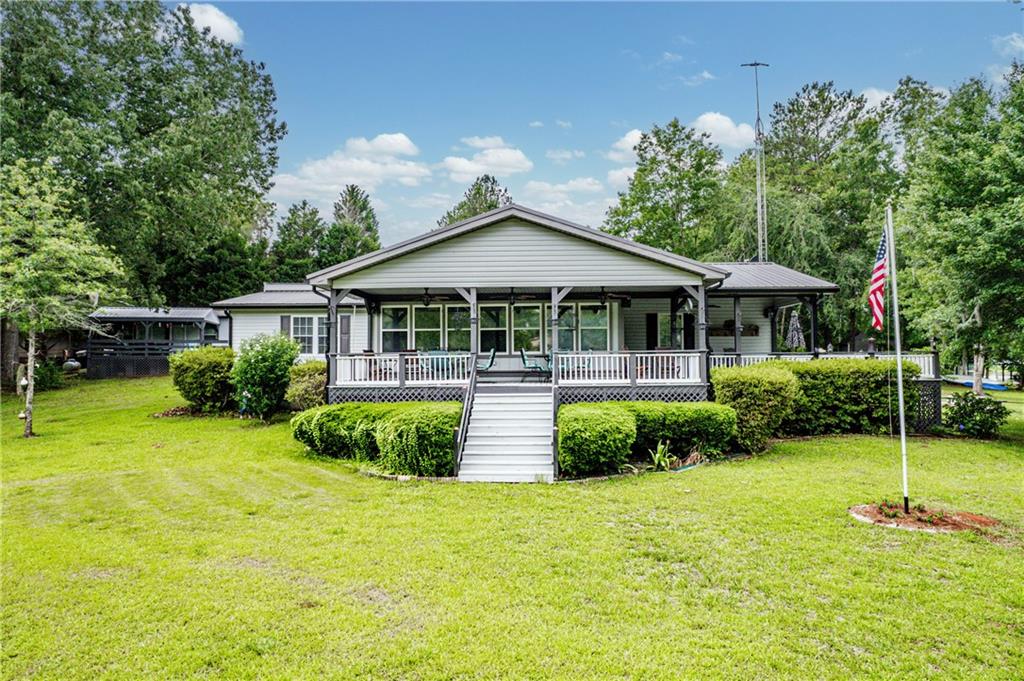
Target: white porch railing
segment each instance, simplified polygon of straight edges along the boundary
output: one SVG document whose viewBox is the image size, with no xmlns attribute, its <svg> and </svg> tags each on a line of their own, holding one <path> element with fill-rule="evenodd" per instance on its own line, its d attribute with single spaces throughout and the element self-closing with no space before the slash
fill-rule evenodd
<svg viewBox="0 0 1024 681">
<path fill-rule="evenodd" d="M 603 385 L 684 384 L 701 382 L 701 352 L 657 352 L 635 353 L 597 352 L 560 352 L 557 356 L 558 383 L 562 385 Z"/>
<path fill-rule="evenodd" d="M 472 365 L 472 357 L 469 353 L 415 354 L 341 355 L 336 357 L 337 367 L 336 385 L 383 386 L 428 385 L 460 385 L 469 382 Z"/>
<path fill-rule="evenodd" d="M 716 354 L 712 353 L 710 359 L 710 365 L 712 369 L 720 367 L 737 366 L 747 366 L 773 360 L 798 361 L 810 361 L 815 357 L 808 353 L 743 354 L 728 353 L 724 354 Z M 916 365 L 920 368 L 922 377 L 932 377 L 937 376 L 934 356 L 930 354 L 918 354 L 903 354 L 903 359 Z M 818 359 L 866 359 L 870 357 L 878 359 L 894 359 L 894 354 L 886 353 L 875 353 L 871 356 L 867 353 L 819 353 Z"/>
</svg>

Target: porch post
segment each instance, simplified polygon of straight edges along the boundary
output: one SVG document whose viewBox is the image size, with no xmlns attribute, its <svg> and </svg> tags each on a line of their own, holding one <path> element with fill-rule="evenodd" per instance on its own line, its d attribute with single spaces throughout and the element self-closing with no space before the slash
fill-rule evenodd
<svg viewBox="0 0 1024 681">
<path fill-rule="evenodd" d="M 676 339 L 678 330 L 677 325 L 677 316 L 680 305 L 680 299 L 678 293 L 673 293 L 670 299 L 670 340 L 669 349 L 678 349 L 677 346 Z"/>
<path fill-rule="evenodd" d="M 818 305 L 819 299 L 817 294 L 810 299 L 811 313 L 811 325 L 810 338 L 812 354 L 816 359 L 818 356 Z"/>
<path fill-rule="evenodd" d="M 350 290 L 339 290 L 331 288 L 328 303 L 327 334 L 328 334 L 327 361 L 327 386 L 334 385 L 337 381 L 337 354 L 339 350 L 338 335 L 339 331 L 337 309 L 339 302 L 348 294 Z"/>
<path fill-rule="evenodd" d="M 707 322 L 706 312 L 707 308 L 707 294 L 706 289 L 702 284 L 697 286 L 684 286 L 684 288 L 691 297 L 696 300 L 698 313 L 695 334 L 696 350 L 701 353 L 699 364 L 700 379 L 704 383 L 708 383 L 710 355 L 708 347 Z"/>
<path fill-rule="evenodd" d="M 462 288 L 456 288 L 456 291 L 469 303 L 470 309 L 470 328 L 471 332 L 470 345 L 470 352 L 474 359 L 477 355 L 479 351 L 479 342 L 478 338 L 479 324 L 477 298 L 477 290 L 474 286 L 468 289 Z"/>
<path fill-rule="evenodd" d="M 769 308 L 770 332 L 770 352 L 774 354 L 777 352 L 777 332 L 776 328 L 777 322 L 777 309 L 774 305 Z"/>
<path fill-rule="evenodd" d="M 374 319 L 376 304 L 371 298 L 365 298 L 364 301 L 366 309 L 367 319 L 367 343 L 365 349 L 371 352 L 376 352 L 374 338 L 375 334 L 374 325 Z"/>
<path fill-rule="evenodd" d="M 560 303 L 570 292 L 572 287 L 565 287 L 561 289 L 557 287 L 551 287 L 551 305 L 552 309 L 551 318 L 551 346 L 550 350 L 551 358 L 551 363 L 552 383 L 557 386 L 558 382 L 558 372 L 559 321 L 558 323 L 559 313 L 558 308 Z"/>
<path fill-rule="evenodd" d="M 741 351 L 742 323 L 742 315 L 739 295 L 733 298 L 734 306 L 734 350 L 738 355 Z"/>
</svg>

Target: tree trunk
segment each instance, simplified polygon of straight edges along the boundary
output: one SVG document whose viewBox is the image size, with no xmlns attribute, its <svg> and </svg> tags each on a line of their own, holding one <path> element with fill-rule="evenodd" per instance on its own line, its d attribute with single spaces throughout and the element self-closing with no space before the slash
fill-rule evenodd
<svg viewBox="0 0 1024 681">
<path fill-rule="evenodd" d="M 27 384 L 25 402 L 25 418 L 24 437 L 29 438 L 34 436 L 33 429 L 33 415 L 34 381 L 35 353 L 36 335 L 34 329 L 28 335 Z"/>
<path fill-rule="evenodd" d="M 6 318 L 2 320 L 2 335 L 0 335 L 0 368 L 0 384 L 8 387 L 15 386 L 17 379 L 17 374 L 19 339 L 18 327 Z"/>
<path fill-rule="evenodd" d="M 984 394 L 983 387 L 983 377 L 985 361 L 984 347 L 979 343 L 975 348 L 973 374 L 973 384 L 972 389 L 975 394 L 980 396 Z"/>
<path fill-rule="evenodd" d="M 856 338 L 858 332 L 857 327 L 856 311 L 850 310 L 848 314 L 849 320 L 849 337 L 847 345 L 847 352 L 853 352 L 855 348 Z"/>
</svg>

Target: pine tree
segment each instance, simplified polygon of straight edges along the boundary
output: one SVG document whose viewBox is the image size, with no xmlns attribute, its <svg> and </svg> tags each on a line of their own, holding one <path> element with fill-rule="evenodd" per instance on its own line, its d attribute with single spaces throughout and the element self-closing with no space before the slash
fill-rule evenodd
<svg viewBox="0 0 1024 681">
<path fill-rule="evenodd" d="M 511 204 L 512 199 L 508 190 L 498 183 L 497 179 L 493 176 L 487 174 L 477 177 L 465 193 L 463 199 L 438 220 L 438 227 L 442 227 L 471 218 L 486 212 Z"/>
</svg>

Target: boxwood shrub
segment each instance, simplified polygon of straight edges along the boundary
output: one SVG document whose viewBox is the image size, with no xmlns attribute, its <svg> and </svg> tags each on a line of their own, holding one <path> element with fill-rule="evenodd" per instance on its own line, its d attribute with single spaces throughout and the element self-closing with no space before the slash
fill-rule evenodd
<svg viewBox="0 0 1024 681">
<path fill-rule="evenodd" d="M 609 403 L 579 403 L 561 407 L 558 414 L 558 459 L 560 472 L 567 477 L 578 477 L 617 472 L 627 461 L 637 434 L 637 423 L 632 413 L 620 405 Z"/>
<path fill-rule="evenodd" d="M 223 411 L 234 404 L 234 388 L 231 377 L 234 355 L 232 348 L 209 346 L 205 346 L 169 355 L 168 359 L 170 375 L 174 386 L 192 408 L 207 413 Z"/>
<path fill-rule="evenodd" d="M 285 394 L 285 399 L 293 409 L 300 411 L 323 405 L 324 401 L 327 376 L 327 363 L 322 360 L 316 360 L 294 365 L 290 368 L 290 375 L 288 388 Z"/>
<path fill-rule="evenodd" d="M 461 404 L 457 402 L 432 403 L 414 402 L 389 404 L 352 402 L 315 408 L 299 413 L 291 421 L 293 436 L 312 450 L 322 455 L 364 461 L 376 461 L 389 472 L 400 474 L 438 476 L 451 474 L 453 462 L 453 433 L 461 413 Z"/>
<path fill-rule="evenodd" d="M 792 371 L 784 367 L 763 364 L 744 367 L 724 367 L 713 370 L 712 381 L 716 402 L 733 407 L 737 416 L 737 430 L 736 441 L 742 449 L 752 452 L 760 451 L 765 448 L 768 438 L 777 432 L 784 419 L 790 415 L 799 390 L 797 380 Z"/>
<path fill-rule="evenodd" d="M 803 362 L 771 362 L 773 366 L 784 368 L 795 374 L 799 388 L 792 410 L 781 423 L 780 433 L 790 435 L 815 435 L 841 433 L 864 433 L 875 434 L 888 432 L 891 414 L 894 426 L 898 428 L 898 407 L 895 360 L 873 359 L 829 359 Z M 920 375 L 920 368 L 911 362 L 903 361 L 906 413 L 911 423 L 918 410 L 920 394 L 914 381 Z"/>
<path fill-rule="evenodd" d="M 635 459 L 647 459 L 650 451 L 655 450 L 659 441 L 669 442 L 673 454 L 683 457 L 695 450 L 713 457 L 728 451 L 736 430 L 737 419 L 735 410 L 727 406 L 709 402 L 689 403 L 672 403 L 653 401 L 613 402 L 631 412 L 635 418 L 637 435 L 632 447 L 632 454 Z"/>
</svg>

